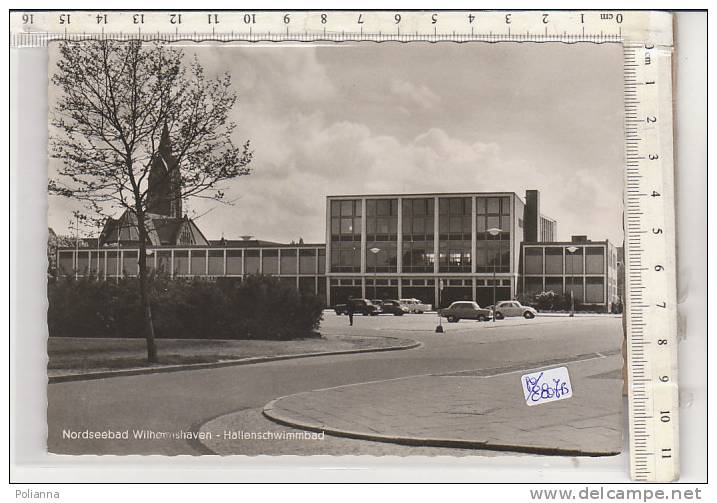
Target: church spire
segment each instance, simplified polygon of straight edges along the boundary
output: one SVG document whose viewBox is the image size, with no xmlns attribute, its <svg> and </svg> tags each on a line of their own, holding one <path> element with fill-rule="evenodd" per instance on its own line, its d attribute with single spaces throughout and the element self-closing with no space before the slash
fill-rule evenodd
<svg viewBox="0 0 717 503">
<path fill-rule="evenodd" d="M 165 123 L 163 127 L 157 153 L 151 169 L 149 178 L 148 211 L 173 218 L 182 218 L 181 175 L 177 165 L 177 161 L 172 154 L 172 148 L 168 125 Z"/>
</svg>

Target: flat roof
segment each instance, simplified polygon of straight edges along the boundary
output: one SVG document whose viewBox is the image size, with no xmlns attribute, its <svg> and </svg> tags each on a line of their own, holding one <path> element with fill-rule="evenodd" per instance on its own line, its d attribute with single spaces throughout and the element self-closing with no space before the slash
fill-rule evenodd
<svg viewBox="0 0 717 503">
<path fill-rule="evenodd" d="M 326 199 L 339 199 L 362 198 L 369 198 L 406 197 L 410 198 L 419 197 L 466 197 L 480 195 L 505 196 L 514 195 L 519 198 L 521 197 L 516 192 L 508 191 L 484 191 L 482 192 L 442 192 L 420 193 L 402 193 L 366 194 L 327 195 Z"/>
<path fill-rule="evenodd" d="M 564 246 L 573 245 L 578 246 L 601 245 L 605 245 L 609 243 L 609 240 L 589 240 L 587 241 L 557 241 L 551 242 L 543 241 L 527 242 L 525 241 L 521 242 L 521 246 Z"/>
</svg>

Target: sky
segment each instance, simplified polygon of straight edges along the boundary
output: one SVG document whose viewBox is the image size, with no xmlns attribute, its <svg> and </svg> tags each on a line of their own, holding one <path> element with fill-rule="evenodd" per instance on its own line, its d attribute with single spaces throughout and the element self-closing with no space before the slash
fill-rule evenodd
<svg viewBox="0 0 717 503">
<path fill-rule="evenodd" d="M 445 192 L 511 191 L 524 198 L 525 189 L 541 190 L 541 212 L 557 220 L 558 240 L 568 240 L 572 234 L 584 234 L 595 240 L 622 241 L 623 133 L 622 50 L 620 44 L 496 43 L 370 43 L 317 45 L 280 43 L 269 45 L 212 46 L 198 45 L 183 47 L 188 59 L 196 54 L 208 74 L 229 72 L 239 99 L 231 115 L 238 124 L 234 139 L 237 144 L 250 139 L 254 155 L 251 174 L 226 183 L 226 199 L 236 201 L 229 206 L 198 199 L 186 200 L 185 207 L 208 238 L 238 239 L 242 234 L 279 242 L 299 241 L 320 243 L 325 240 L 325 197 L 331 195 Z M 58 233 L 72 234 L 68 228 L 74 203 L 52 196 L 49 202 L 48 224 Z M 50 177 L 57 171 L 57 161 L 49 160 Z M 50 72 L 55 63 L 51 53 Z"/>
</svg>

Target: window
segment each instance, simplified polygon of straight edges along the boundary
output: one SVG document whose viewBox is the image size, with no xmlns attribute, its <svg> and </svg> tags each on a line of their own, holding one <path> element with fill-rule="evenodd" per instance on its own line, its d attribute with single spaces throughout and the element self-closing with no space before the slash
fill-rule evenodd
<svg viewBox="0 0 717 503">
<path fill-rule="evenodd" d="M 242 250 L 226 250 L 226 275 L 243 275 L 242 262 Z"/>
<path fill-rule="evenodd" d="M 245 250 L 245 270 L 244 274 L 255 274 L 259 273 L 260 268 L 259 257 L 260 259 L 260 254 L 259 250 Z"/>
<path fill-rule="evenodd" d="M 174 261 L 173 266 L 174 275 L 185 275 L 189 274 L 189 255 L 187 250 L 174 250 Z"/>
<path fill-rule="evenodd" d="M 563 274 L 563 247 L 546 247 L 545 250 L 545 274 Z"/>
<path fill-rule="evenodd" d="M 66 275 L 74 272 L 75 268 L 74 259 L 74 252 L 71 251 L 67 252 L 59 252 L 59 259 L 58 268 L 60 273 Z M 111 253 L 116 253 L 115 251 Z"/>
<path fill-rule="evenodd" d="M 354 199 L 350 200 L 331 200 L 331 268 L 332 272 L 360 272 L 361 215 L 361 200 Z"/>
<path fill-rule="evenodd" d="M 206 273 L 206 250 L 191 250 L 191 274 L 195 276 L 199 275 L 204 276 Z"/>
<path fill-rule="evenodd" d="M 84 251 L 79 251 L 77 255 L 77 266 L 76 268 L 79 275 L 85 275 L 89 273 L 89 257 L 88 252 Z"/>
<path fill-rule="evenodd" d="M 282 275 L 291 274 L 297 274 L 297 249 L 281 249 L 280 254 L 281 258 L 280 271 Z"/>
<path fill-rule="evenodd" d="M 433 272 L 434 265 L 434 198 L 419 198 L 417 199 L 402 199 L 402 226 L 403 240 L 402 271 L 407 272 Z"/>
<path fill-rule="evenodd" d="M 524 285 L 525 293 L 529 295 L 539 293 L 543 291 L 543 282 L 542 277 L 525 277 L 524 281 L 525 281 Z"/>
<path fill-rule="evenodd" d="M 470 240 L 472 236 L 471 220 L 472 202 L 472 198 L 439 198 L 439 231 L 441 240 Z"/>
<path fill-rule="evenodd" d="M 602 277 L 586 277 L 585 294 L 585 303 L 605 303 L 604 292 L 604 281 Z"/>
<path fill-rule="evenodd" d="M 171 253 L 170 251 L 156 251 L 157 257 L 157 271 L 166 274 L 172 274 Z M 107 274 L 109 275 L 114 274 L 115 269 L 108 261 L 107 268 Z M 109 258 L 109 251 L 108 256 Z"/>
<path fill-rule="evenodd" d="M 326 250 L 323 248 L 318 250 L 318 270 L 319 274 L 323 274 L 325 273 L 326 265 Z"/>
<path fill-rule="evenodd" d="M 129 276 L 138 276 L 138 251 L 134 250 L 125 250 L 123 254 L 123 265 L 122 263 L 123 274 Z"/>
<path fill-rule="evenodd" d="M 572 274 L 583 274 L 583 248 L 579 246 L 575 252 L 570 252 L 566 247 L 565 252 L 565 273 L 569 275 Z"/>
<path fill-rule="evenodd" d="M 604 274 L 604 247 L 587 247 L 586 250 L 585 265 L 587 274 Z"/>
<path fill-rule="evenodd" d="M 583 302 L 583 278 L 578 276 L 572 277 L 569 276 L 565 278 L 565 292 L 569 295 L 572 290 L 574 299 L 577 302 Z"/>
<path fill-rule="evenodd" d="M 313 277 L 299 277 L 299 290 L 304 293 L 309 293 L 314 294 L 316 293 L 315 278 Z"/>
<path fill-rule="evenodd" d="M 218 276 L 224 274 L 224 250 L 209 250 L 208 255 L 208 274 L 212 276 Z"/>
<path fill-rule="evenodd" d="M 512 271 L 510 242 L 511 236 L 511 198 L 506 196 L 498 197 L 492 197 L 478 196 L 476 200 L 476 272 L 508 272 Z"/>
<path fill-rule="evenodd" d="M 562 275 L 558 277 L 545 277 L 545 292 L 552 292 L 558 295 L 563 295 L 563 280 Z"/>
<path fill-rule="evenodd" d="M 278 266 L 278 249 L 264 249 L 262 252 L 262 273 L 272 275 L 278 274 L 279 271 Z"/>
<path fill-rule="evenodd" d="M 524 250 L 524 274 L 543 274 L 543 249 L 540 247 L 526 247 Z"/>
<path fill-rule="evenodd" d="M 316 249 L 300 249 L 299 252 L 299 274 L 317 274 Z"/>
</svg>

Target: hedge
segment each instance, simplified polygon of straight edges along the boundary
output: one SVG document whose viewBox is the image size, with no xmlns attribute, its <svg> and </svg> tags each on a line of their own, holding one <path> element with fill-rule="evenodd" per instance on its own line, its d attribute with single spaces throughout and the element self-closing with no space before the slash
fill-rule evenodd
<svg viewBox="0 0 717 503">
<path fill-rule="evenodd" d="M 156 338 L 258 339 L 283 340 L 320 336 L 317 332 L 322 317 L 323 301 L 315 295 L 302 292 L 272 276 L 254 275 L 240 280 L 232 278 L 221 278 L 216 281 L 171 279 L 164 277 L 151 277 L 150 282 L 150 296 Z M 137 278 L 122 278 L 118 281 L 99 281 L 94 278 L 64 278 L 50 280 L 48 284 L 48 326 L 51 337 L 114 337 L 141 338 L 145 336 L 143 315 L 139 298 L 139 284 Z"/>
</svg>

